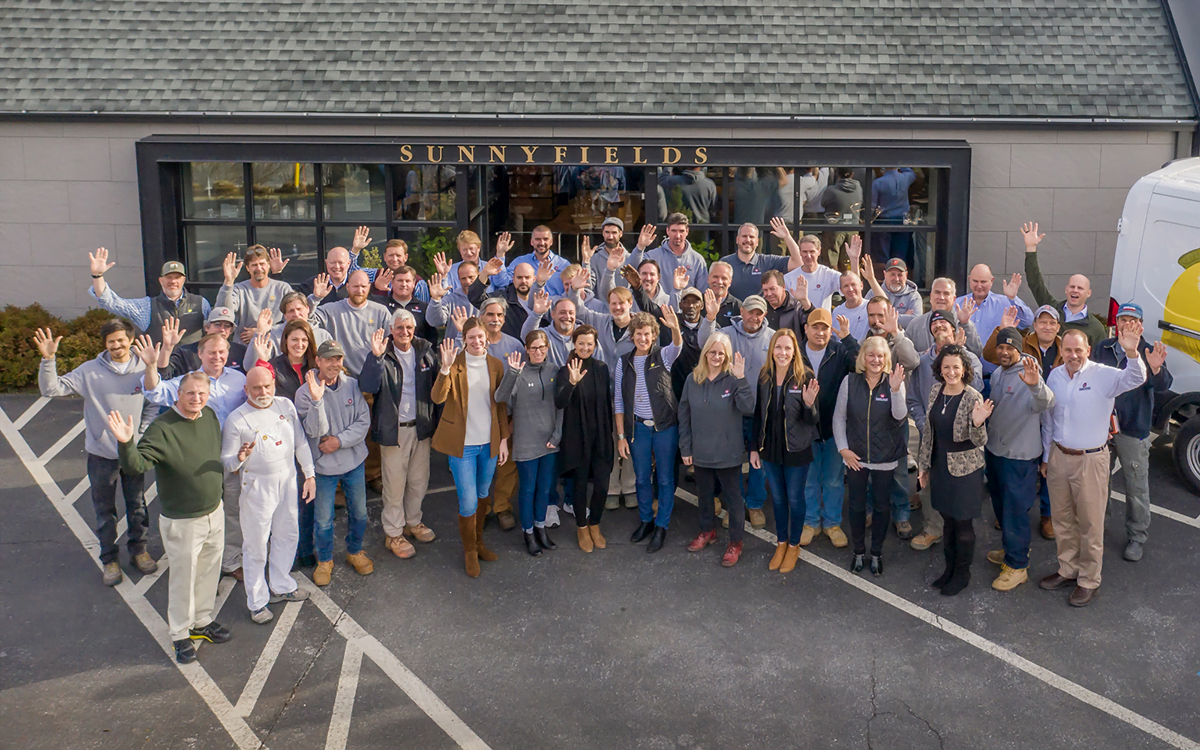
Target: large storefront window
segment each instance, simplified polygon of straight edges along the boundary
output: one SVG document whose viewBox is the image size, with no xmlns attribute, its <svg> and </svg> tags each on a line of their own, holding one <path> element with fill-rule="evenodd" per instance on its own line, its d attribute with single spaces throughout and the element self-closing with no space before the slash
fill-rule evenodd
<svg viewBox="0 0 1200 750">
<path fill-rule="evenodd" d="M 806 143 L 742 143 L 713 146 L 438 146 L 320 142 L 271 145 L 272 160 L 256 159 L 254 142 L 172 141 L 171 154 L 193 153 L 192 161 L 158 160 L 161 180 L 142 183 L 144 211 L 164 216 L 161 232 L 147 231 L 147 267 L 178 257 L 189 265 L 190 283 L 212 298 L 222 281 L 221 262 L 226 252 L 242 253 L 251 243 L 279 248 L 290 262 L 281 277 L 294 283 L 322 270 L 326 254 L 334 247 L 350 247 L 357 226 L 368 226 L 372 240 L 362 262 L 378 259 L 387 240 L 401 238 L 409 245 L 410 264 L 427 276 L 438 251 L 454 257 L 458 232 L 470 229 L 483 238 L 484 258 L 491 256 L 498 233 L 510 232 L 518 255 L 528 253 L 534 228 L 545 224 L 555 233 L 554 250 L 576 262 L 585 236 L 598 245 L 604 219 L 615 216 L 624 222 L 626 247 L 633 247 L 642 224 L 654 222 L 663 241 L 666 216 L 677 211 L 689 217 L 691 245 L 711 262 L 735 251 L 738 227 L 747 222 L 759 227 L 760 252 L 785 253 L 785 244 L 771 234 L 771 219 L 783 218 L 794 237 L 813 236 L 821 240 L 823 264 L 845 267 L 844 245 L 860 234 L 879 272 L 890 257 L 904 258 L 913 281 L 923 288 L 943 273 L 964 281 L 970 148 L 962 142 Z M 413 156 L 443 155 L 443 163 L 418 163 Z M 138 145 L 152 153 L 160 139 L 150 138 Z M 294 153 L 295 161 L 276 160 Z"/>
</svg>

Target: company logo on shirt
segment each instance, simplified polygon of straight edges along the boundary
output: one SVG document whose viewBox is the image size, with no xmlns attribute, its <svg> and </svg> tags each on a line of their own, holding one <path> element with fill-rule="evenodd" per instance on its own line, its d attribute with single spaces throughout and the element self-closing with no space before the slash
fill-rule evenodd
<svg viewBox="0 0 1200 750">
<path fill-rule="evenodd" d="M 729 398 L 731 394 L 731 390 L 725 390 L 721 397 L 724 398 Z"/>
<path fill-rule="evenodd" d="M 876 396 L 875 400 L 881 402 L 887 402 L 890 400 L 888 394 L 884 393 L 881 393 Z"/>
<path fill-rule="evenodd" d="M 351 396 L 347 398 L 347 400 L 346 404 L 349 406 L 353 404 L 353 400 L 352 396 Z"/>
<path fill-rule="evenodd" d="M 1090 390 L 1090 387 L 1087 382 L 1084 382 L 1078 390 L 1083 391 Z"/>
</svg>

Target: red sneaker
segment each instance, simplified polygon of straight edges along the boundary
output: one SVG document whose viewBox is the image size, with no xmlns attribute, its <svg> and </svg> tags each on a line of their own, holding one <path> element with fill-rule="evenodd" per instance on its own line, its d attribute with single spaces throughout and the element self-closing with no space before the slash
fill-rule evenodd
<svg viewBox="0 0 1200 750">
<path fill-rule="evenodd" d="M 716 543 L 717 532 L 713 530 L 708 532 L 701 532 L 687 547 L 688 551 L 697 552 L 703 549 L 708 545 Z"/>
<path fill-rule="evenodd" d="M 735 542 L 728 545 L 722 559 L 722 565 L 725 567 L 732 567 L 739 561 L 743 546 L 743 542 Z"/>
</svg>

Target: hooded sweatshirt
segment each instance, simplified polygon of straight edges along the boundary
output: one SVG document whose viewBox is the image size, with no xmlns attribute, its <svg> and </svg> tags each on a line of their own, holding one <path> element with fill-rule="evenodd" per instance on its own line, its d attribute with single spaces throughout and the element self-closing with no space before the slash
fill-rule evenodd
<svg viewBox="0 0 1200 750">
<path fill-rule="evenodd" d="M 718 329 L 729 336 L 734 354 L 741 354 L 745 361 L 745 378 L 750 383 L 758 383 L 760 370 L 766 363 L 769 353 L 770 340 L 775 331 L 764 323 L 755 333 L 746 333 L 741 320 L 737 318 L 732 325 Z M 706 317 L 701 319 L 700 329 L 697 340 L 702 350 L 709 337 L 716 328 L 716 324 L 711 322 Z"/>
<path fill-rule="evenodd" d="M 42 359 L 39 368 L 39 386 L 42 397 L 53 397 L 79 395 L 84 399 L 85 450 L 90 454 L 109 459 L 118 459 L 117 442 L 108 428 L 108 413 L 116 409 L 126 418 L 133 415 L 140 419 L 139 437 L 158 413 L 158 407 L 146 401 L 142 393 L 142 378 L 145 367 L 140 359 L 131 355 L 128 362 L 121 364 L 113 362 L 107 349 L 64 376 L 57 375 L 55 359 Z"/>
<path fill-rule="evenodd" d="M 669 246 L 669 239 L 665 239 L 660 246 L 646 251 L 641 257 L 632 257 L 629 263 L 637 268 L 644 259 L 654 260 L 658 264 L 660 272 L 660 288 L 667 293 L 672 307 L 677 307 L 679 291 L 674 289 L 673 279 L 676 268 L 682 266 L 688 268 L 689 285 L 704 293 L 708 288 L 708 268 L 706 260 L 686 241 L 683 253 L 677 256 Z"/>
<path fill-rule="evenodd" d="M 681 455 L 692 457 L 694 466 L 717 469 L 741 466 L 745 453 L 743 419 L 754 415 L 755 392 L 746 378 L 737 378 L 730 372 L 725 372 L 711 380 L 706 378 L 700 384 L 689 374 L 685 382 L 678 412 L 679 428 L 679 443 Z"/>
<path fill-rule="evenodd" d="M 555 365 L 547 358 L 542 364 L 527 363 L 519 372 L 507 367 L 504 376 L 495 393 L 495 399 L 506 403 L 513 418 L 512 459 L 516 461 L 531 461 L 556 451 L 561 439 L 562 427 L 562 412 L 555 404 L 555 383 L 560 367 Z M 554 445 L 554 449 L 548 448 L 547 443 Z"/>
<path fill-rule="evenodd" d="M 615 334 L 613 316 L 607 312 L 598 312 L 581 304 L 578 292 L 571 289 L 566 297 L 576 303 L 576 317 L 577 323 L 590 325 L 598 331 L 598 344 L 604 355 L 602 361 L 616 363 L 620 357 L 634 349 L 634 344 L 632 340 L 632 332 L 628 326 L 621 332 L 619 339 Z"/>
<path fill-rule="evenodd" d="M 531 311 L 522 328 L 520 339 L 524 340 L 531 331 L 541 328 L 547 335 L 550 343 L 547 361 L 560 368 L 566 365 L 567 360 L 573 350 L 573 344 L 570 333 L 566 334 L 560 333 L 550 320 L 547 325 L 543 325 L 544 316 Z M 598 345 L 594 357 L 603 362 L 606 361 L 603 347 Z"/>
<path fill-rule="evenodd" d="M 923 315 L 923 304 L 920 292 L 915 283 L 909 280 L 899 292 L 892 292 L 885 283 L 881 285 L 885 295 L 890 301 L 900 317 L 900 323 L 903 327 L 908 324 L 914 316 Z M 870 289 L 864 297 L 868 300 L 875 296 L 874 290 Z"/>
<path fill-rule="evenodd" d="M 850 178 L 839 179 L 836 184 L 829 187 L 821 194 L 821 202 L 824 212 L 836 212 L 840 214 L 844 214 L 852 210 L 861 209 L 863 201 L 863 193 L 861 184 L 855 179 Z"/>
<path fill-rule="evenodd" d="M 1053 407 L 1054 396 L 1040 375 L 1035 386 L 1028 386 L 1020 377 L 1024 369 L 1023 360 L 1026 356 L 1035 359 L 1030 354 L 1023 354 L 1021 360 L 1011 367 L 999 367 L 992 373 L 990 397 L 995 406 L 987 424 L 988 441 L 985 449 L 993 455 L 1014 460 L 1040 459 L 1042 453 L 1041 414 Z"/>
<path fill-rule="evenodd" d="M 370 426 L 370 412 L 356 379 L 342 374 L 335 389 L 327 384 L 321 402 L 313 402 L 307 382 L 296 393 L 295 406 L 309 440 L 317 474 L 332 476 L 345 474 L 364 462 L 367 455 L 366 436 Z M 319 451 L 320 437 L 333 436 L 339 438 L 340 448 L 327 455 Z"/>
</svg>

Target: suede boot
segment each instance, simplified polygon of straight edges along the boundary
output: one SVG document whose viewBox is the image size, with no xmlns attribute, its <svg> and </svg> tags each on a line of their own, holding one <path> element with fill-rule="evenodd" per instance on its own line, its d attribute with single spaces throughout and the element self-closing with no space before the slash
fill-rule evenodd
<svg viewBox="0 0 1200 750">
<path fill-rule="evenodd" d="M 595 549 L 606 549 L 606 540 L 602 534 L 598 525 L 589 525 L 588 530 Z"/>
<path fill-rule="evenodd" d="M 955 571 L 957 543 L 953 528 L 949 532 L 943 532 L 943 549 L 946 566 L 944 572 L 936 579 L 931 583 L 932 587 L 941 589 L 949 582 Z"/>
<path fill-rule="evenodd" d="M 487 514 L 487 508 L 480 507 L 475 514 L 476 544 L 476 549 L 479 560 L 491 562 L 498 560 L 498 555 L 486 548 L 483 541 L 483 531 Z"/>
<path fill-rule="evenodd" d="M 974 553 L 975 541 L 964 542 L 956 539 L 956 552 L 953 575 L 941 590 L 941 595 L 955 596 L 966 588 L 970 580 L 970 569 Z"/>
<path fill-rule="evenodd" d="M 474 516 L 463 516 L 459 515 L 458 522 L 460 536 L 463 544 L 466 572 L 472 578 L 480 576 L 480 569 L 476 547 L 476 520 Z"/>
<path fill-rule="evenodd" d="M 594 545 L 587 526 L 579 526 L 577 529 L 577 539 L 579 548 L 583 551 L 589 553 L 593 551 Z"/>
</svg>

